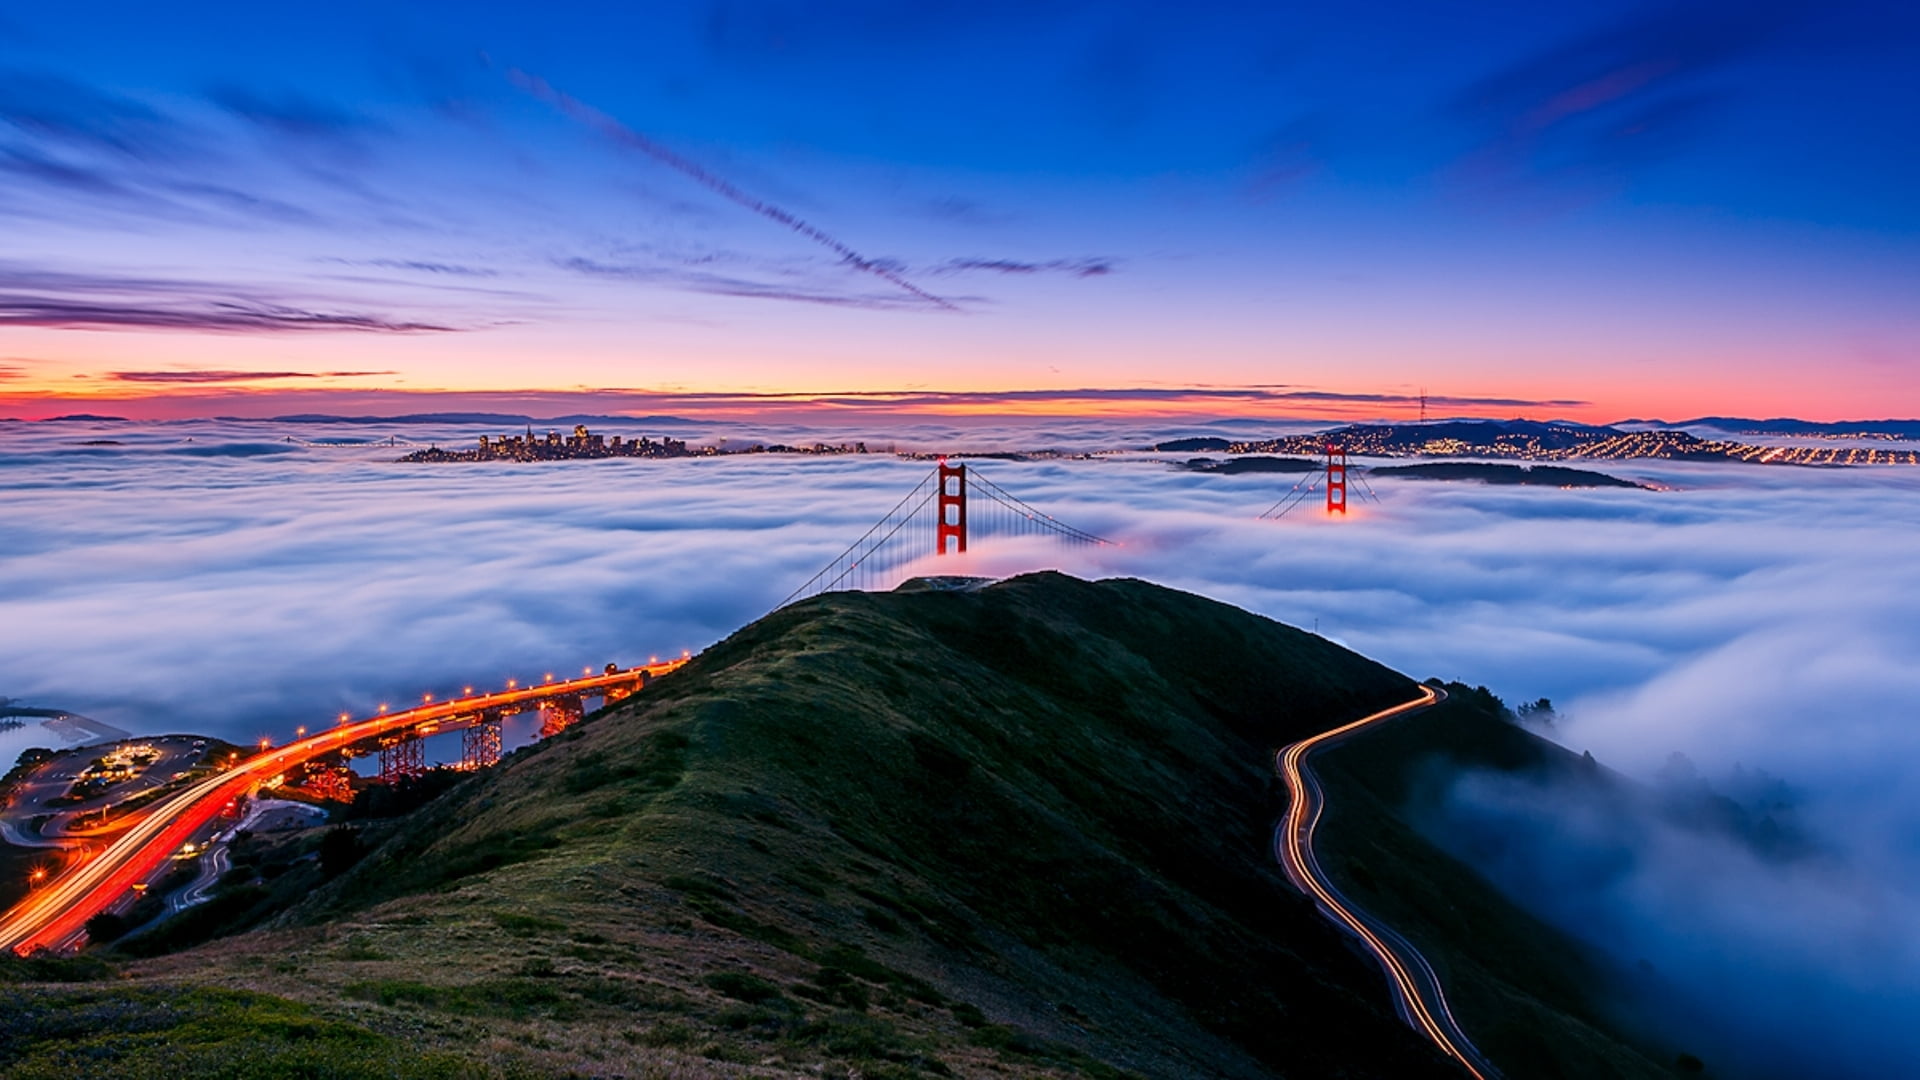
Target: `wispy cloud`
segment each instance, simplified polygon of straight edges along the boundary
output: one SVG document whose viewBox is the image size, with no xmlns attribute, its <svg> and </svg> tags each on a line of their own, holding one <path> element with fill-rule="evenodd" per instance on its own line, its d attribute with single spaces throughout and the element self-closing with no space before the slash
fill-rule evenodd
<svg viewBox="0 0 1920 1080">
<path fill-rule="evenodd" d="M 317 139 L 337 142 L 355 139 L 386 130 L 383 125 L 366 116 L 317 99 L 291 92 L 269 95 L 243 87 L 229 84 L 215 87 L 208 91 L 208 98 L 235 116 L 276 134 L 305 139 Z"/>
<path fill-rule="evenodd" d="M 488 268 L 434 261 L 385 258 L 377 258 L 355 262 L 351 260 L 335 260 L 348 264 L 450 276 L 491 278 L 499 276 L 499 271 Z"/>
<path fill-rule="evenodd" d="M 283 299 L 263 295 L 260 289 L 186 280 L 59 271 L 15 263 L 0 263 L 0 325 L 71 329 L 135 329 L 271 333 L 337 331 L 392 333 L 446 332 L 457 328 L 434 322 L 397 318 L 314 303 L 311 299 Z"/>
<path fill-rule="evenodd" d="M 182 144 L 182 129 L 175 121 L 147 105 L 88 87 L 63 76 L 17 70 L 0 70 L 0 125 L 47 141 L 138 158 L 148 158 L 176 151 Z"/>
<path fill-rule="evenodd" d="M 1295 426 L 1412 415 L 1420 402 L 1416 395 L 1277 387 L 1178 386 L 948 391 L 926 388 L 745 392 L 698 392 L 625 387 L 464 391 L 303 385 L 297 380 L 241 386 L 179 385 L 161 392 L 137 382 L 105 380 L 82 397 L 50 393 L 15 397 L 36 416 L 88 410 L 106 399 L 122 414 L 153 418 L 326 413 L 360 416 L 487 412 L 546 417 L 580 414 L 645 416 L 674 415 L 718 423 L 869 424 L 876 434 L 909 423 L 955 423 L 974 431 L 996 417 L 1055 418 L 1064 423 L 1157 424 L 1156 440 L 1200 433 L 1255 439 L 1312 428 Z M 1427 403 L 1463 415 L 1516 416 L 1584 407 L 1577 400 L 1429 395 Z M 242 393 L 247 401 L 235 403 L 231 395 Z"/>
<path fill-rule="evenodd" d="M 322 372 L 268 371 L 257 372 L 226 370 L 166 370 L 162 371 L 116 371 L 110 373 L 110 378 L 117 381 L 143 383 L 222 384 L 321 378 L 343 378 L 394 375 L 393 371 L 326 371 Z"/>
<path fill-rule="evenodd" d="M 59 298 L 0 293 L 0 325 L 65 329 L 134 329 L 190 331 L 221 333 L 351 331 L 389 333 L 449 332 L 457 328 L 432 323 L 395 320 L 368 314 L 317 311 L 250 301 L 213 301 L 166 306 L 96 303 Z"/>
<path fill-rule="evenodd" d="M 930 308 L 959 311 L 957 304 L 926 291 L 905 278 L 887 262 L 866 257 L 841 240 L 783 208 L 754 197 L 726 179 L 603 112 L 553 87 L 545 79 L 514 69 L 507 76 L 516 86 L 590 127 L 617 144 L 640 153 L 684 175 L 724 199 L 832 251 L 847 268 L 882 279 Z M 740 294 L 787 299 L 800 299 L 767 290 Z"/>
<path fill-rule="evenodd" d="M 321 215 L 277 195 L 248 189 L 232 178 L 249 174 L 228 156 L 221 134 L 170 111 L 61 77 L 16 70 L 0 71 L 0 173 L 64 201 L 79 199 L 150 219 L 199 224 L 230 224 L 235 220 L 313 225 Z M 14 213 L 34 213 L 15 206 Z"/>
<path fill-rule="evenodd" d="M 1003 258 L 976 258 L 954 258 L 930 267 L 926 272 L 935 275 L 947 275 L 974 272 L 983 272 L 1010 275 L 1032 275 L 1054 273 L 1081 278 L 1103 276 L 1114 273 L 1115 260 L 1104 258 L 1056 259 L 1040 261 L 1027 261 Z"/>
<path fill-rule="evenodd" d="M 1347 392 L 1279 387 L 1176 386 L 1172 387 L 1083 387 L 1079 388 L 958 391 L 913 389 L 759 393 L 671 394 L 658 397 L 679 404 L 796 403 L 883 408 L 922 408 L 948 406 L 989 406 L 999 404 L 1067 404 L 1079 402 L 1246 405 L 1300 403 L 1405 406 L 1419 404 L 1421 397 L 1409 394 Z M 1577 408 L 1589 404 L 1580 400 L 1429 395 L 1427 404 L 1463 408 Z"/>
<path fill-rule="evenodd" d="M 1658 6 L 1522 59 L 1464 89 L 1453 108 L 1480 133 L 1481 145 L 1464 166 L 1475 179 L 1510 182 L 1523 177 L 1607 178 L 1629 168 L 1670 155 L 1698 138 L 1728 91 L 1726 82 L 1708 78 L 1774 41 L 1809 8 L 1799 0 L 1767 0 L 1759 3 L 1707 0 L 1698 3 Z"/>
<path fill-rule="evenodd" d="M 576 256 L 556 259 L 553 264 L 562 269 L 591 277 L 648 283 L 713 295 L 775 300 L 828 306 L 874 310 L 915 310 L 925 306 L 909 297 L 891 293 L 859 292 L 836 288 L 831 284 L 808 285 L 797 281 L 771 282 L 695 269 L 684 263 L 671 264 L 605 261 Z"/>
<path fill-rule="evenodd" d="M 950 196 L 918 203 L 912 208 L 923 216 L 939 221 L 967 226 L 982 227 L 1005 225 L 1017 219 L 1012 213 L 992 207 L 977 200 L 956 196 Z"/>
</svg>

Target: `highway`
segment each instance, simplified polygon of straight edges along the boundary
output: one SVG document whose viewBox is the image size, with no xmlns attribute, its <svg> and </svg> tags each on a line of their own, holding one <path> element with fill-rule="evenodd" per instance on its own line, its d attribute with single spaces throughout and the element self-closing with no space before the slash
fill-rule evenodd
<svg viewBox="0 0 1920 1080">
<path fill-rule="evenodd" d="M 290 769 L 316 757 L 383 734 L 434 725 L 434 730 L 451 730 L 454 722 L 488 709 L 510 709 L 558 695 L 598 696 L 610 688 L 628 687 L 642 671 L 650 678 L 672 671 L 686 662 L 679 658 L 620 671 L 455 698 L 355 721 L 345 718 L 336 726 L 280 747 L 267 749 L 156 804 L 144 817 L 94 857 L 36 890 L 0 918 L 0 945 L 24 955 L 40 948 L 65 949 L 81 941 L 87 919 L 125 899 L 134 884 L 149 881 L 179 848 L 241 796 Z"/>
<path fill-rule="evenodd" d="M 1419 698 L 1372 714 L 1316 736 L 1289 745 L 1276 754 L 1276 770 L 1290 793 L 1288 812 L 1274 833 L 1274 853 L 1293 885 L 1314 898 L 1319 908 L 1356 937 L 1375 957 L 1389 978 L 1397 1010 L 1403 1021 L 1423 1033 L 1478 1080 L 1496 1080 L 1500 1075 L 1472 1044 L 1451 1012 L 1439 978 L 1422 954 L 1403 936 L 1344 897 L 1321 869 L 1312 843 L 1324 809 L 1326 798 L 1309 764 L 1310 755 L 1372 726 L 1423 710 L 1445 699 L 1445 691 L 1425 686 Z"/>
<path fill-rule="evenodd" d="M 112 750 L 112 744 L 77 747 L 64 752 L 48 765 L 31 773 L 14 787 L 4 810 L 0 810 L 0 838 L 17 847 L 70 847 L 82 842 L 99 842 L 102 835 L 117 833 L 124 823 L 117 817 L 100 826 L 101 815 L 110 808 L 118 808 L 138 797 L 156 792 L 204 761 L 207 753 L 194 745 L 202 742 L 191 736 L 169 735 L 129 741 L 143 743 L 157 751 L 154 761 L 140 768 L 136 778 L 113 784 L 94 797 L 72 805 L 61 803 L 90 755 L 97 756 Z M 44 815 L 36 834 L 27 831 L 22 824 Z M 94 827 L 84 825 L 91 817 Z"/>
</svg>

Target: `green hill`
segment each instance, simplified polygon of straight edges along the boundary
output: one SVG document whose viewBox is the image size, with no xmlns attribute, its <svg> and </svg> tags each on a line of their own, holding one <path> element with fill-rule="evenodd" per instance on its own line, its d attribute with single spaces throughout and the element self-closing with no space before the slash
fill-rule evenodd
<svg viewBox="0 0 1920 1080">
<path fill-rule="evenodd" d="M 1214 602 L 1134 581 L 1088 582 L 1042 573 L 979 589 L 828 594 L 767 616 L 633 698 L 459 786 L 371 840 L 379 846 L 267 928 L 128 967 L 134 987 L 12 991 L 15 1007 L 79 994 L 96 1013 L 117 998 L 188 984 L 203 1027 L 229 1033 L 256 1012 L 278 1054 L 310 1028 L 332 1065 L 311 1075 L 821 1076 L 1449 1077 L 1457 1071 L 1394 1018 L 1380 974 L 1288 887 L 1271 858 L 1275 747 L 1413 695 L 1411 680 L 1314 636 Z M 1511 1001 L 1471 993 L 1478 1016 L 1520 1009 L 1548 1035 L 1576 1028 L 1585 1042 L 1522 1048 L 1556 1070 L 1556 1053 L 1619 1063 L 1612 1075 L 1645 1075 L 1644 1062 L 1601 1031 L 1559 940 L 1505 906 L 1400 819 L 1389 789 L 1415 756 L 1400 753 L 1380 775 L 1344 777 L 1330 799 L 1360 872 L 1383 844 L 1375 877 L 1472 911 L 1419 932 L 1487 934 L 1446 954 L 1461 979 L 1482 978 Z M 0 1038 L 0 1070 L 24 1061 L 53 1076 L 57 1040 L 28 1024 Z M 280 1075 L 243 1040 L 208 1035 L 198 1046 L 232 1046 L 225 1076 Z M 93 1075 L 130 1075 L 141 1047 L 92 1054 Z M 155 1019 L 139 1036 L 169 1046 L 189 1037 Z M 1483 948 L 1540 950 L 1532 962 L 1486 960 Z M 364 1039 L 366 1067 L 335 1050 Z"/>
</svg>

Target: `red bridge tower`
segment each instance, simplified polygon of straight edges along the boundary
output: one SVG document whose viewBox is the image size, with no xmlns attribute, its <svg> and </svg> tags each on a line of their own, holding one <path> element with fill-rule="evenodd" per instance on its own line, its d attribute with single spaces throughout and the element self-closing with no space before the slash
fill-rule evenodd
<svg viewBox="0 0 1920 1080">
<path fill-rule="evenodd" d="M 1347 456 L 1345 450 L 1329 442 L 1326 447 L 1327 462 L 1326 467 L 1326 508 L 1329 515 L 1339 514 L 1344 515 L 1347 509 Z"/>
<path fill-rule="evenodd" d="M 967 547 L 966 469 L 964 465 L 949 466 L 943 457 L 938 464 L 938 481 L 936 545 L 936 555 L 949 554 L 948 543 L 949 537 L 956 542 L 955 553 L 966 553 Z"/>
</svg>

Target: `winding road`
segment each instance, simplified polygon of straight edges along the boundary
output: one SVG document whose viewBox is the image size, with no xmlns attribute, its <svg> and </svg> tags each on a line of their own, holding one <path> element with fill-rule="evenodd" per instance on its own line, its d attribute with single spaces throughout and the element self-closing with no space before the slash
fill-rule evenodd
<svg viewBox="0 0 1920 1080">
<path fill-rule="evenodd" d="M 1406 938 L 1344 897 L 1321 869 L 1312 842 L 1325 805 L 1324 793 L 1308 762 L 1309 756 L 1372 726 L 1429 708 L 1446 697 L 1444 690 L 1423 686 L 1420 698 L 1375 713 L 1283 748 L 1276 756 L 1276 770 L 1288 788 L 1290 807 L 1274 834 L 1274 853 L 1293 885 L 1314 898 L 1320 910 L 1353 934 L 1375 957 L 1388 976 L 1400 1018 L 1424 1034 L 1478 1080 L 1498 1080 L 1500 1074 L 1476 1049 L 1451 1012 L 1439 977 L 1421 953 Z"/>
</svg>

